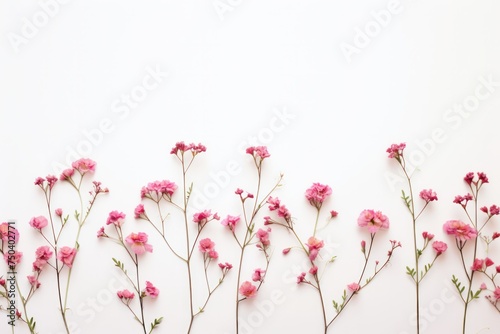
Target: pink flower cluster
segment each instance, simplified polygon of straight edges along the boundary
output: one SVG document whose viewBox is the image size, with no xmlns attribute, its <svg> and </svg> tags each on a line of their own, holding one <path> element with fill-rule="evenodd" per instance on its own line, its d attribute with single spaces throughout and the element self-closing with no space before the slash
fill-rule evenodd
<svg viewBox="0 0 500 334">
<path fill-rule="evenodd" d="M 326 199 L 326 198 L 332 194 L 332 190 L 328 185 L 324 185 L 319 183 L 314 183 L 311 187 L 306 190 L 305 195 L 306 199 L 308 200 L 310 204 L 317 208 L 319 210 Z"/>
<path fill-rule="evenodd" d="M 33 270 L 37 272 L 40 272 L 50 259 L 52 257 L 53 253 L 49 246 L 42 246 L 38 248 L 37 249 L 35 253 L 36 258 L 34 262 L 33 263 Z"/>
<path fill-rule="evenodd" d="M 234 231 L 235 228 L 237 223 L 240 221 L 240 217 L 238 216 L 234 216 L 228 215 L 226 218 L 221 221 L 221 223 L 223 226 L 227 226 L 231 231 Z"/>
<path fill-rule="evenodd" d="M 370 233 L 376 233 L 380 228 L 385 229 L 389 228 L 389 219 L 383 214 L 379 211 L 369 210 L 363 210 L 360 215 L 358 219 L 358 225 L 361 227 L 367 227 Z"/>
<path fill-rule="evenodd" d="M 115 211 L 111 211 L 108 216 L 106 223 L 107 225 L 111 225 L 112 224 L 118 227 L 120 227 L 123 225 L 126 215 L 122 212 Z"/>
<path fill-rule="evenodd" d="M 11 239 L 13 234 L 14 243 L 15 242 L 16 244 L 19 240 L 19 233 L 17 229 L 12 226 L 9 227 L 9 224 L 6 222 L 4 222 L 0 224 L 0 240 L 6 242 L 10 241 L 9 240 L 9 232 Z"/>
<path fill-rule="evenodd" d="M 266 158 L 270 157 L 270 155 L 267 149 L 267 147 L 263 146 L 253 146 L 246 149 L 246 153 L 251 155 L 255 158 L 258 157 L 262 160 Z"/>
<path fill-rule="evenodd" d="M 400 161 L 400 158 L 403 154 L 403 150 L 405 149 L 406 145 L 405 143 L 402 143 L 398 144 L 393 144 L 385 151 L 390 154 L 387 156 L 390 158 L 394 158 Z"/>
<path fill-rule="evenodd" d="M 218 258 L 218 254 L 215 250 L 215 244 L 210 238 L 206 238 L 199 241 L 199 250 L 203 253 L 205 257 L 207 254 L 209 259 L 216 259 Z"/>
<path fill-rule="evenodd" d="M 318 255 L 320 250 L 324 247 L 324 241 L 320 240 L 313 236 L 309 238 L 306 244 L 308 247 L 309 257 L 311 261 L 314 261 Z"/>
<path fill-rule="evenodd" d="M 146 187 L 142 187 L 141 192 L 141 198 L 149 198 L 155 200 L 159 200 L 162 196 L 166 196 L 169 201 L 177 188 L 177 185 L 173 182 L 166 180 L 161 181 L 156 181 L 148 183 Z M 152 197 L 153 194 L 156 195 L 156 199 Z"/>
<path fill-rule="evenodd" d="M 271 232 L 271 228 L 267 228 L 266 230 L 262 229 L 259 229 L 256 234 L 256 236 L 259 241 L 259 242 L 257 245 L 258 248 L 262 249 L 266 249 L 268 248 L 270 244 L 269 233 Z"/>
<path fill-rule="evenodd" d="M 152 245 L 148 244 L 148 236 L 146 233 L 142 232 L 137 232 L 139 233 L 131 233 L 125 240 L 131 247 L 132 250 L 135 254 L 140 255 L 144 254 L 146 252 L 150 252 L 154 251 Z"/>
<path fill-rule="evenodd" d="M 200 144 L 193 144 L 195 143 L 185 144 L 182 140 L 181 142 L 177 142 L 175 146 L 171 149 L 170 154 L 178 155 L 180 153 L 181 155 L 188 151 L 190 151 L 191 152 L 193 156 L 199 153 L 206 152 L 206 148 L 204 145 Z"/>
<path fill-rule="evenodd" d="M 466 241 L 477 237 L 477 231 L 471 226 L 459 220 L 448 220 L 443 226 L 444 231 L 449 235 L 454 235 L 457 240 L 462 241 Z"/>
<path fill-rule="evenodd" d="M 151 282 L 147 281 L 146 282 L 146 286 L 142 293 L 143 296 L 148 296 L 154 299 L 158 297 L 160 291 L 159 290 L 159 289 L 154 286 Z"/>
<path fill-rule="evenodd" d="M 281 205 L 279 198 L 274 198 L 270 195 L 266 202 L 270 205 L 268 207 L 270 211 L 274 211 L 277 210 L 277 216 L 283 218 L 288 223 L 290 223 L 291 217 L 291 215 L 289 211 L 286 207 L 285 205 Z M 264 217 L 266 226 L 267 225 L 272 224 L 272 220 L 268 217 Z"/>
<path fill-rule="evenodd" d="M 489 267 L 491 266 L 495 263 L 489 258 L 487 257 L 484 259 L 480 259 L 476 258 L 473 263 L 471 267 L 471 270 L 476 271 L 480 271 L 484 272 L 488 266 Z"/>
<path fill-rule="evenodd" d="M 425 189 L 421 191 L 419 195 L 421 199 L 422 199 L 426 202 L 437 201 L 438 199 L 436 192 L 435 192 L 431 189 Z"/>
<path fill-rule="evenodd" d="M 211 210 L 204 210 L 193 215 L 193 222 L 199 224 L 200 226 L 204 226 L 207 223 L 212 220 L 219 220 L 220 218 L 218 214 L 217 213 L 213 214 L 212 215 Z"/>
</svg>

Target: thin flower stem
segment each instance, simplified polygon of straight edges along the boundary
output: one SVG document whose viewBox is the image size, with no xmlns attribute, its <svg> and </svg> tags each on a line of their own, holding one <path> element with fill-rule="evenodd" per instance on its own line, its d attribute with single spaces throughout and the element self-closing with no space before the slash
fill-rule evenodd
<svg viewBox="0 0 500 334">
<path fill-rule="evenodd" d="M 144 331 L 144 334 L 147 334 L 147 332 L 145 324 L 144 312 L 143 297 L 141 293 L 140 292 L 140 284 L 139 267 L 139 263 L 137 255 L 135 255 L 136 276 L 137 280 L 137 290 L 139 294 L 140 309 L 141 315 L 141 321 L 140 321 Z"/>
<path fill-rule="evenodd" d="M 319 219 L 320 212 L 320 208 L 317 208 L 317 210 L 315 222 L 313 234 L 314 238 L 316 235 L 317 227 Z"/>
</svg>

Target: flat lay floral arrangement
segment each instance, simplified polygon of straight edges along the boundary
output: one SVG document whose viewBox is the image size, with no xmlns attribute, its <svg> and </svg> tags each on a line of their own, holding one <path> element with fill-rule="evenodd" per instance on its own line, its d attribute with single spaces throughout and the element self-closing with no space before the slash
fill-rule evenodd
<svg viewBox="0 0 500 334">
<path fill-rule="evenodd" d="M 204 145 L 179 142 L 169 152 L 178 163 L 178 175 L 167 175 L 165 180 L 153 180 L 137 190 L 137 206 L 130 208 L 111 207 L 104 218 L 93 215 L 94 204 L 104 196 L 112 196 L 114 191 L 92 177 L 98 165 L 93 160 L 84 158 L 76 161 L 59 176 L 38 177 L 33 181 L 46 212 L 33 212 L 30 222 L 4 222 L 0 224 L 1 252 L 5 260 L 0 269 L 0 308 L 3 313 L 2 333 L 40 333 L 38 323 L 44 321 L 59 322 L 65 333 L 75 333 L 68 320 L 72 311 L 72 291 L 91 278 L 73 274 L 86 245 L 80 238 L 82 230 L 95 229 L 101 254 L 109 254 L 108 261 L 127 283 L 127 288 L 115 291 L 114 314 L 134 319 L 135 327 L 129 329 L 130 333 L 163 333 L 164 323 L 181 321 L 153 307 L 167 289 L 180 289 L 170 282 L 151 280 L 151 268 L 143 264 L 151 256 L 159 267 L 166 258 L 180 264 L 184 269 L 174 275 L 186 283 L 187 308 L 178 311 L 185 314 L 184 333 L 196 333 L 196 321 L 203 316 L 222 286 L 227 285 L 232 293 L 225 295 L 226 321 L 232 321 L 233 333 L 244 333 L 240 320 L 250 301 L 265 297 L 265 285 L 268 275 L 283 275 L 271 269 L 274 263 L 289 261 L 291 252 L 300 253 L 308 267 L 296 276 L 297 290 L 314 295 L 320 315 L 310 321 L 321 321 L 321 333 L 334 333 L 336 320 L 345 312 L 356 312 L 350 301 L 359 298 L 370 299 L 370 287 L 373 282 L 382 278 L 393 257 L 401 256 L 400 247 L 411 249 L 412 257 L 403 260 L 407 265 L 399 270 L 401 282 L 410 280 L 414 287 L 414 298 L 410 301 L 416 313 L 415 333 L 422 332 L 421 295 L 427 286 L 420 285 L 425 278 L 432 277 L 434 267 L 445 261 L 455 263 L 454 271 L 446 274 L 463 309 L 456 324 L 450 324 L 450 332 L 477 333 L 481 329 L 470 326 L 468 319 L 470 308 L 493 308 L 500 313 L 500 256 L 495 242 L 500 233 L 494 230 L 500 207 L 492 203 L 484 203 L 480 195 L 489 182 L 487 174 L 467 172 L 457 185 L 455 198 L 439 200 L 453 202 L 462 209 L 463 214 L 435 224 L 420 224 L 421 219 L 430 220 L 427 208 L 438 205 L 438 194 L 433 189 L 416 189 L 405 156 L 406 144 L 392 144 L 380 158 L 389 158 L 399 169 L 406 183 L 401 192 L 401 203 L 409 212 L 404 226 L 413 243 L 403 244 L 387 230 L 391 227 L 391 214 L 374 208 L 360 208 L 358 217 L 348 224 L 362 232 L 357 256 L 361 270 L 344 269 L 355 279 L 341 283 L 345 287 L 332 296 L 325 288 L 333 283 L 323 278 L 325 273 L 333 271 L 336 258 L 324 250 L 327 234 L 334 233 L 336 221 L 341 213 L 331 207 L 333 188 L 319 180 L 311 180 L 311 186 L 301 194 L 304 204 L 312 206 L 315 213 L 307 223 L 294 218 L 293 210 L 277 194 L 285 175 L 275 175 L 273 183 L 267 184 L 266 169 L 272 157 L 265 146 L 248 147 L 246 151 L 251 167 L 246 172 L 246 179 L 254 181 L 252 187 L 234 189 L 234 202 L 240 209 L 216 213 L 212 208 L 194 209 L 191 196 L 196 185 L 196 178 L 191 167 L 207 153 Z M 37 318 L 37 309 L 31 302 L 45 286 L 54 287 L 46 304 L 53 307 L 52 319 Z M 20 239 L 29 227 L 39 235 L 39 245 L 34 254 L 23 253 Z M 228 261 L 215 242 L 220 235 L 227 236 L 232 240 L 232 253 L 237 255 L 237 262 Z M 63 209 L 54 200 L 53 193 L 71 190 L 66 196 L 76 196 L 79 206 Z M 276 250 L 274 238 L 284 238 L 290 247 Z M 180 234 L 172 235 L 169 230 L 172 225 L 181 226 Z M 248 270 L 248 259 L 261 264 Z M 375 257 L 374 252 L 380 248 L 384 253 L 384 258 Z M 307 225 L 308 234 L 301 233 L 300 225 Z M 442 241 L 434 236 L 439 233 L 444 236 Z M 106 332 L 114 331 L 110 322 Z M 265 324 L 258 331 L 265 332 Z M 153 245 L 152 240 L 162 240 Z"/>
</svg>

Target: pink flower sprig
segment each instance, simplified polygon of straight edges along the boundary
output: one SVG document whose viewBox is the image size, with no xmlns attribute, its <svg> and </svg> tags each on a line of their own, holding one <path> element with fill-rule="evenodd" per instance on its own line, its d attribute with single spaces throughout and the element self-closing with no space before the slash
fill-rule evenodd
<svg viewBox="0 0 500 334">
<path fill-rule="evenodd" d="M 240 303 L 249 298 L 255 297 L 260 289 L 264 281 L 264 275 L 268 270 L 271 258 L 269 233 L 270 229 L 256 229 L 256 221 L 258 214 L 261 209 L 270 198 L 271 195 L 280 185 L 283 175 L 281 175 L 275 185 L 263 196 L 261 187 L 263 167 L 265 159 L 271 157 L 266 146 L 258 146 L 246 148 L 246 153 L 252 156 L 257 173 L 257 179 L 256 192 L 247 192 L 239 188 L 235 192 L 240 201 L 242 209 L 242 214 L 238 216 L 234 215 L 229 215 L 220 222 L 229 230 L 239 247 L 240 253 L 236 286 L 235 317 L 235 332 L 239 333 Z M 249 246 L 255 244 L 257 249 L 263 253 L 266 265 L 264 269 L 257 269 L 261 279 L 257 280 L 257 285 L 249 281 L 242 282 L 242 269 L 245 256 L 245 252 Z M 251 278 L 257 278 L 255 270 Z"/>
<path fill-rule="evenodd" d="M 135 292 L 131 292 L 128 290 L 117 291 L 117 296 L 120 300 L 134 316 L 141 326 L 144 334 L 151 333 L 161 322 L 164 317 L 156 318 L 151 325 L 151 331 L 146 330 L 144 299 L 148 298 L 156 299 L 159 294 L 159 290 L 150 282 L 146 280 L 145 287 L 141 290 L 140 267 L 140 258 L 146 254 L 153 252 L 153 246 L 148 243 L 148 235 L 143 232 L 133 232 L 125 237 L 123 231 L 123 227 L 126 217 L 125 213 L 114 210 L 110 212 L 106 221 L 106 225 L 113 229 L 109 232 L 105 233 L 105 227 L 101 227 L 96 236 L 101 239 L 108 239 L 118 244 L 125 251 L 135 267 L 135 278 L 131 276 L 125 268 L 125 264 L 121 261 L 111 257 L 115 267 L 119 268 L 130 283 Z M 131 303 L 137 294 L 139 301 L 139 311 L 138 313 L 132 308 Z"/>
<path fill-rule="evenodd" d="M 491 287 L 489 290 L 486 283 L 482 283 L 479 289 L 481 291 L 486 290 L 490 292 L 490 294 L 485 296 L 485 297 L 498 312 L 500 312 L 500 284 L 497 280 L 497 277 L 500 272 L 500 265 L 494 266 L 495 263 L 489 258 L 483 259 L 476 259 L 474 262 L 473 267 L 476 266 L 476 271 L 483 273 L 488 280 Z M 480 292 L 475 292 L 479 296 Z"/>
<path fill-rule="evenodd" d="M 388 158 L 396 160 L 400 167 L 405 177 L 408 187 L 407 192 L 402 189 L 402 199 L 411 216 L 412 226 L 413 248 L 413 267 L 406 266 L 406 272 L 412 279 L 415 284 L 416 332 L 420 334 L 420 283 L 427 274 L 437 257 L 437 254 L 432 262 L 433 263 L 424 265 L 424 270 L 421 270 L 420 261 L 423 252 L 427 246 L 429 241 L 424 237 L 424 246 L 419 246 L 418 240 L 417 221 L 430 203 L 439 200 L 435 191 L 431 189 L 425 189 L 420 191 L 418 196 L 424 203 L 418 211 L 415 200 L 416 194 L 414 191 L 412 182 L 405 157 L 404 151 L 406 147 L 406 143 L 392 144 L 386 151 L 388 154 Z"/>
<path fill-rule="evenodd" d="M 489 208 L 485 206 L 479 206 L 479 195 L 482 188 L 489 180 L 485 173 L 481 172 L 476 173 L 468 172 L 463 179 L 467 186 L 469 192 L 465 196 L 456 195 L 452 203 L 458 204 L 464 211 L 467 218 L 467 223 L 460 220 L 455 219 L 447 221 L 443 226 L 444 231 L 455 238 L 455 243 L 460 255 L 460 259 L 465 276 L 465 284 L 456 276 L 452 274 L 452 281 L 464 304 L 462 327 L 462 332 L 466 334 L 468 308 L 472 301 L 479 298 L 483 289 L 474 289 L 473 284 L 476 273 L 485 272 L 486 268 L 494 263 L 487 258 L 483 260 L 478 256 L 479 248 L 478 240 L 484 240 L 487 252 L 489 244 L 494 239 L 495 234 L 490 238 L 482 234 L 484 227 L 491 221 L 494 216 L 500 214 L 500 208 L 496 205 L 491 205 Z M 473 242 L 471 255 L 467 261 L 465 245 Z M 480 223 L 480 212 L 484 213 L 486 216 Z"/>
<path fill-rule="evenodd" d="M 141 199 L 145 202 L 138 205 L 133 212 L 136 219 L 147 221 L 150 225 L 161 237 L 167 247 L 174 256 L 186 265 L 186 270 L 188 278 L 189 300 L 189 321 L 187 333 L 191 331 L 195 317 L 203 312 L 214 292 L 219 286 L 222 280 L 213 288 L 208 283 L 208 279 L 206 275 L 208 289 L 202 307 L 194 307 L 194 292 L 193 279 L 195 275 L 192 265 L 193 256 L 203 231 L 210 221 L 220 219 L 219 215 L 208 210 L 199 211 L 191 217 L 187 216 L 190 208 L 190 201 L 193 188 L 193 184 L 188 185 L 187 174 L 195 159 L 198 155 L 206 151 L 206 147 L 201 144 L 187 144 L 181 141 L 176 143 L 169 153 L 174 155 L 181 165 L 182 177 L 181 185 L 177 185 L 175 182 L 167 180 L 151 182 L 141 189 Z M 166 225 L 169 215 L 166 211 L 168 207 L 172 207 L 181 212 L 183 218 L 185 243 L 184 250 L 174 249 L 166 233 Z M 209 262 L 217 257 L 215 252 L 210 253 L 204 253 L 204 271 L 207 275 Z M 146 206 L 148 201 L 153 203 L 153 210 L 149 210 Z M 227 270 L 222 273 L 222 279 L 227 275 Z M 196 231 L 191 230 L 196 226 Z M 179 192 L 181 197 L 178 201 Z"/>
<path fill-rule="evenodd" d="M 107 188 L 101 186 L 101 182 L 96 181 L 92 181 L 92 187 L 90 191 L 82 191 L 88 175 L 94 174 L 96 168 L 96 164 L 94 160 L 83 158 L 72 163 L 71 168 L 64 170 L 59 178 L 49 175 L 45 178 L 39 177 L 33 183 L 43 191 L 48 211 L 48 216 L 37 216 L 32 218 L 29 223 L 35 230 L 37 230 L 50 247 L 52 252 L 57 255 L 52 266 L 56 273 L 59 307 L 66 332 L 70 334 L 66 313 L 69 308 L 67 304 L 74 263 L 80 247 L 79 239 L 83 225 L 85 224 L 99 195 L 110 192 Z M 63 212 L 62 208 L 53 208 L 52 195 L 56 185 L 61 183 L 64 184 L 69 184 L 77 193 L 79 201 L 79 209 L 75 210 L 74 218 L 77 225 L 77 230 L 73 247 L 67 246 L 60 247 L 60 239 L 63 231 L 69 221 L 69 215 L 63 216 Z M 61 273 L 64 267 L 68 267 L 68 272 L 65 287 L 61 278 Z M 36 275 L 31 275 L 30 281 L 35 287 L 39 283 Z M 88 193 L 90 197 L 87 204 L 84 206 L 83 193 Z"/>
</svg>

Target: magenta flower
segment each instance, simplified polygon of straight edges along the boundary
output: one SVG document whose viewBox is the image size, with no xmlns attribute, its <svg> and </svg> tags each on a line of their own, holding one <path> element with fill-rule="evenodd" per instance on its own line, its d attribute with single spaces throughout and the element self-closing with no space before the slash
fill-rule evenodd
<svg viewBox="0 0 500 334">
<path fill-rule="evenodd" d="M 255 269 L 253 274 L 252 276 L 252 280 L 255 282 L 259 282 L 263 281 L 264 277 L 266 271 L 262 269 L 258 268 L 259 269 Z"/>
<path fill-rule="evenodd" d="M 111 211 L 108 216 L 106 223 L 108 225 L 112 224 L 118 227 L 121 227 L 124 222 L 124 220 L 126 216 L 123 212 L 113 211 Z"/>
<path fill-rule="evenodd" d="M 447 244 L 441 241 L 434 241 L 432 244 L 433 249 L 437 252 L 437 256 L 441 255 L 443 253 L 447 250 Z"/>
<path fill-rule="evenodd" d="M 199 250 L 204 253 L 205 253 L 209 252 L 214 249 L 215 245 L 215 244 L 210 238 L 206 238 L 199 241 Z"/>
<path fill-rule="evenodd" d="M 438 199 L 436 192 L 435 192 L 431 189 L 425 189 L 421 191 L 419 195 L 421 199 L 422 199 L 426 202 L 437 201 Z"/>
<path fill-rule="evenodd" d="M 403 155 L 403 150 L 405 149 L 406 145 L 405 143 L 401 143 L 399 144 L 393 144 L 385 151 L 390 154 L 389 155 L 388 157 L 397 159 L 399 161 L 401 156 Z"/>
<path fill-rule="evenodd" d="M 358 219 L 358 225 L 361 227 L 367 227 L 370 233 L 375 233 L 381 228 L 385 229 L 389 228 L 389 221 L 387 217 L 379 211 L 369 210 L 365 210 L 361 212 L 361 213 Z"/>
<path fill-rule="evenodd" d="M 246 149 L 246 153 L 251 155 L 255 157 L 259 157 L 262 160 L 266 158 L 270 157 L 270 155 L 268 151 L 266 146 L 257 146 L 255 147 L 253 146 Z"/>
<path fill-rule="evenodd" d="M 239 216 L 234 216 L 228 215 L 226 218 L 221 221 L 221 224 L 224 226 L 228 226 L 230 230 L 234 230 L 235 227 L 238 222 L 239 222 L 240 218 Z"/>
<path fill-rule="evenodd" d="M 147 243 L 148 239 L 148 235 L 147 234 L 143 232 L 138 232 L 140 233 L 132 233 L 127 237 L 125 241 L 129 244 L 131 245 L 131 249 L 135 254 L 140 255 L 144 254 L 146 252 L 150 252 L 150 254 L 153 250 L 153 246 Z"/>
<path fill-rule="evenodd" d="M 316 258 L 318 254 L 320 249 L 324 246 L 324 242 L 314 237 L 311 237 L 307 240 L 309 241 L 305 244 L 308 246 L 309 252 L 309 257 L 311 261 L 314 261 Z"/>
<path fill-rule="evenodd" d="M 42 216 L 37 216 L 39 217 L 34 217 L 30 220 L 29 224 L 34 228 L 40 230 L 48 225 L 48 222 L 46 218 Z"/>
<path fill-rule="evenodd" d="M 360 286 L 359 284 L 354 282 L 354 283 L 349 284 L 347 287 L 349 291 L 355 293 L 359 291 L 361 287 Z"/>
<path fill-rule="evenodd" d="M 310 188 L 306 190 L 305 195 L 306 199 L 310 202 L 309 203 L 319 209 L 328 196 L 330 196 L 332 192 L 332 190 L 328 185 L 324 185 L 319 183 L 313 183 L 313 184 Z"/>
<path fill-rule="evenodd" d="M 89 172 L 95 172 L 95 168 L 96 164 L 94 160 L 83 158 L 72 163 L 73 170 L 74 169 L 78 171 L 82 174 Z"/>
<path fill-rule="evenodd" d="M 73 262 L 77 252 L 75 248 L 67 247 L 69 246 L 65 246 L 61 248 L 60 249 L 57 255 L 57 259 L 63 262 L 63 264 L 71 268 L 73 264 Z"/>
<path fill-rule="evenodd" d="M 464 241 L 472 239 L 477 236 L 477 232 L 472 226 L 468 225 L 463 222 L 459 220 L 448 220 L 443 226 L 445 232 L 449 235 L 453 235 L 457 240 Z"/>
<path fill-rule="evenodd" d="M 146 287 L 143 291 L 143 293 L 145 296 L 149 296 L 154 299 L 158 297 L 160 291 L 150 282 L 148 281 L 146 281 Z"/>
<path fill-rule="evenodd" d="M 257 288 L 251 282 L 247 281 L 246 281 L 242 283 L 239 289 L 240 294 L 247 298 L 251 298 L 255 296 L 257 292 Z"/>
</svg>

